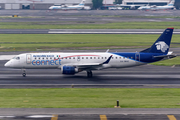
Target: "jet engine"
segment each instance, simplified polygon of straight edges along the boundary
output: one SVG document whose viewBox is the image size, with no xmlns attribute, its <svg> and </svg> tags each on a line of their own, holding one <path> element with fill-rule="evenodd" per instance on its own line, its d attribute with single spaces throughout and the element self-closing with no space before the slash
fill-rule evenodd
<svg viewBox="0 0 180 120">
<path fill-rule="evenodd" d="M 74 75 L 74 74 L 79 72 L 78 69 L 72 66 L 62 66 L 61 68 L 62 74 L 73 75 Z"/>
</svg>

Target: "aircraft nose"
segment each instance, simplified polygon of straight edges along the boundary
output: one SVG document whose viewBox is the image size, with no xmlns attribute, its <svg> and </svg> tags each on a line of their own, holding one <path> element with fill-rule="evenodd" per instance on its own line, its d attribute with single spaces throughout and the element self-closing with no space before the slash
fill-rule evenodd
<svg viewBox="0 0 180 120">
<path fill-rule="evenodd" d="M 53 7 L 49 7 L 49 10 L 52 10 Z"/>
<path fill-rule="evenodd" d="M 9 60 L 7 63 L 6 62 L 4 66 L 7 67 L 11 67 L 11 62 Z"/>
</svg>

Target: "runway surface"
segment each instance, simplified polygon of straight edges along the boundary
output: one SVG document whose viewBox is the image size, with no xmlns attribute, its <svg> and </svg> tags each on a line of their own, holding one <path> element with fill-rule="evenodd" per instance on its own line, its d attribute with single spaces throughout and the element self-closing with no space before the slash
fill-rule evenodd
<svg viewBox="0 0 180 120">
<path fill-rule="evenodd" d="M 21 108 L 1 108 L 0 111 L 1 116 L 0 117 L 4 120 L 22 120 L 26 119 L 31 120 L 37 120 L 35 119 L 42 120 L 56 120 L 60 119 L 67 120 L 82 120 L 86 119 L 91 120 L 138 120 L 175 120 L 180 118 L 179 109 L 172 109 L 150 108 L 146 109 L 140 108 L 135 109 L 131 108 L 31 108 L 27 109 Z"/>
<path fill-rule="evenodd" d="M 180 86 L 180 67 L 172 67 L 158 66 L 148 65 L 130 68 L 118 69 L 110 69 L 99 71 L 93 71 L 94 78 L 87 78 L 86 76 L 86 72 L 82 72 L 77 74 L 73 76 L 70 76 L 62 75 L 60 70 L 59 69 L 55 69 L 51 70 L 43 69 L 38 70 L 36 69 L 30 70 L 32 69 L 27 70 L 27 77 L 22 77 L 22 73 L 21 70 L 5 68 L 3 66 L 6 61 L 0 61 L 1 68 L 0 69 L 0 87 L 3 88 L 69 88 L 73 87 L 78 88 L 129 88 L 179 88 Z"/>
<path fill-rule="evenodd" d="M 164 30 L 165 29 L 0 29 L 0 34 L 162 34 Z M 180 29 L 175 29 L 173 33 L 174 34 L 180 34 Z"/>
</svg>

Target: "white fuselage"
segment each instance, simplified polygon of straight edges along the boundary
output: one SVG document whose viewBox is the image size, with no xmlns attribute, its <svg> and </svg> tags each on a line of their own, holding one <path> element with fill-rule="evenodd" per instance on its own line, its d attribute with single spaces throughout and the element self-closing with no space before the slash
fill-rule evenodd
<svg viewBox="0 0 180 120">
<path fill-rule="evenodd" d="M 80 10 L 84 8 L 84 6 L 82 5 L 77 5 L 73 6 L 53 6 L 49 7 L 49 10 Z"/>
<path fill-rule="evenodd" d="M 89 65 L 88 64 L 92 66 L 95 64 L 100 64 L 104 62 L 112 55 L 112 57 L 108 64 L 104 64 L 101 66 L 97 66 L 93 67 L 94 70 L 110 68 L 117 68 L 130 67 L 145 64 L 145 63 L 140 62 L 137 60 L 133 60 L 130 58 L 128 58 L 121 56 L 109 53 L 28 53 L 24 54 L 21 54 L 12 59 L 4 65 L 7 67 L 23 69 L 57 69 L 67 65 L 68 66 Z M 131 56 L 134 57 L 136 56 Z"/>
</svg>

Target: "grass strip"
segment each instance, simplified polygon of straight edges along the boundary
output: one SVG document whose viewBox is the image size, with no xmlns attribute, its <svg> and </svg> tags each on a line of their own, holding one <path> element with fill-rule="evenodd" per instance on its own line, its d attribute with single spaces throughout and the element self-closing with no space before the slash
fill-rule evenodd
<svg viewBox="0 0 180 120">
<path fill-rule="evenodd" d="M 0 102 L 0 107 L 3 108 L 113 108 L 116 104 L 116 100 L 120 100 L 120 106 L 123 108 L 180 108 L 180 103 L 179 101 L 180 97 L 179 95 L 180 89 L 176 88 L 84 88 L 86 89 L 80 88 L 54 88 L 52 89 L 0 89 L 0 95 L 1 93 Z"/>
<path fill-rule="evenodd" d="M 180 66 L 180 57 L 176 57 L 171 59 L 166 60 L 153 63 L 152 64 L 152 65 L 165 66 Z"/>
<path fill-rule="evenodd" d="M 145 35 L 135 34 L 137 35 L 131 34 L 127 34 L 129 35 L 123 34 L 82 34 L 32 34 L 34 35 L 28 34 L 1 34 L 0 37 L 0 51 L 24 51 L 49 50 L 47 51 L 55 50 L 59 51 L 63 49 L 90 49 L 88 50 L 95 49 L 114 49 L 135 48 L 142 48 L 144 49 L 150 47 L 156 40 L 160 35 L 151 35 L 147 34 Z M 180 35 L 173 35 L 171 47 L 180 47 L 180 43 L 179 40 Z"/>
<path fill-rule="evenodd" d="M 119 22 L 113 23 L 101 22 L 90 22 L 92 21 L 84 22 L 85 21 L 79 22 L 75 22 L 69 21 L 71 22 L 66 21 L 56 22 L 58 21 L 53 21 L 51 22 L 0 22 L 0 29 L 165 29 L 169 27 L 173 27 L 176 29 L 180 29 L 180 22 L 172 22 L 174 21 L 168 22 L 162 22 L 160 21 L 154 22 L 155 21 L 151 22 Z"/>
</svg>

